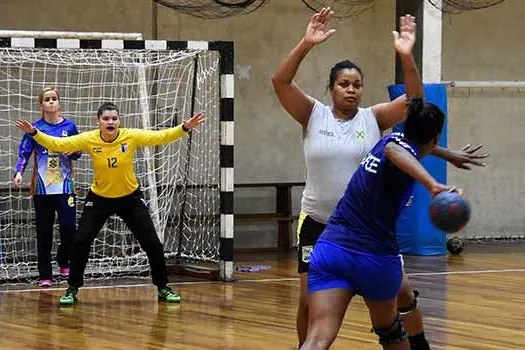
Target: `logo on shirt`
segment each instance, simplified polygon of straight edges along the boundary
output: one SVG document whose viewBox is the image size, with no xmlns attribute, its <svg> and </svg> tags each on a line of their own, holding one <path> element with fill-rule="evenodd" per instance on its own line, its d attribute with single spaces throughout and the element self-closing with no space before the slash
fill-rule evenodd
<svg viewBox="0 0 525 350">
<path fill-rule="evenodd" d="M 70 207 L 74 207 L 75 203 L 74 198 L 73 196 L 69 196 L 67 202 L 68 206 Z"/>
<path fill-rule="evenodd" d="M 322 129 L 319 129 L 319 134 L 322 135 L 330 137 L 334 137 L 335 136 L 333 132 L 331 131 L 326 130 Z"/>
<path fill-rule="evenodd" d="M 53 157 L 49 157 L 48 160 L 48 168 L 55 169 L 59 168 L 58 167 L 59 162 L 57 158 Z"/>
<path fill-rule="evenodd" d="M 96 147 L 94 147 L 93 150 L 94 153 L 100 153 L 102 152 L 102 148 Z"/>
<path fill-rule="evenodd" d="M 368 156 L 361 161 L 360 165 L 364 166 L 365 170 L 371 173 L 376 174 L 377 172 L 377 167 L 378 167 L 380 163 L 380 159 L 371 154 L 368 155 Z"/>
<path fill-rule="evenodd" d="M 62 130 L 62 135 L 63 137 L 67 137 L 68 135 L 68 134 L 67 130 Z"/>
<path fill-rule="evenodd" d="M 303 246 L 301 249 L 301 258 L 302 262 L 307 263 L 309 263 L 311 254 L 313 250 L 313 246 Z"/>
<path fill-rule="evenodd" d="M 356 135 L 357 139 L 363 139 L 363 141 L 365 137 L 364 134 L 364 130 L 356 130 Z"/>
<path fill-rule="evenodd" d="M 93 202 L 91 201 L 87 201 L 85 204 L 86 207 L 93 207 Z"/>
<path fill-rule="evenodd" d="M 121 149 L 122 153 L 125 153 L 128 149 L 128 145 L 124 143 L 122 144 L 121 145 Z"/>
</svg>

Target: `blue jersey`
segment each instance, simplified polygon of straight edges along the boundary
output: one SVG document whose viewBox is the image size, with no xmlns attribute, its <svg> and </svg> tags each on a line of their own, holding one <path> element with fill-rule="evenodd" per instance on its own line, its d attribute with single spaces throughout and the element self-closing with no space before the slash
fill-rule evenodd
<svg viewBox="0 0 525 350">
<path fill-rule="evenodd" d="M 32 153 L 35 152 L 35 168 L 33 193 L 37 195 L 62 194 L 69 194 L 74 193 L 74 187 L 72 175 L 72 166 L 71 161 L 79 158 L 81 154 L 77 153 L 67 156 L 63 154 L 50 152 L 42 146 L 36 143 L 30 135 L 26 133 L 21 142 L 19 148 L 19 159 L 16 168 L 16 172 L 23 174 L 30 160 Z M 42 132 L 49 135 L 60 137 L 65 137 L 78 134 L 77 126 L 71 121 L 65 118 L 59 124 L 51 124 L 46 122 L 43 118 L 32 124 L 32 125 Z"/>
<path fill-rule="evenodd" d="M 401 133 L 392 133 L 382 138 L 361 162 L 359 167 L 352 177 L 342 198 L 335 209 L 320 240 L 330 241 L 340 246 L 359 251 L 380 255 L 395 255 L 399 254 L 395 233 L 396 221 L 402 207 L 406 204 L 412 193 L 415 180 L 392 164 L 384 154 L 385 146 L 390 142 L 394 142 L 410 152 L 414 157 L 419 158 L 418 152 L 415 146 L 405 139 Z"/>
</svg>

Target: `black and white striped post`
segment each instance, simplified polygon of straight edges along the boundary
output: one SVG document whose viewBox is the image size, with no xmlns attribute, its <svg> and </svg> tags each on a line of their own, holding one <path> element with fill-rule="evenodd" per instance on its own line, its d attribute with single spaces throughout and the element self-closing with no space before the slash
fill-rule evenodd
<svg viewBox="0 0 525 350">
<path fill-rule="evenodd" d="M 220 245 L 219 249 L 220 259 L 220 272 L 221 280 L 226 281 L 230 281 L 234 280 L 233 271 L 234 227 L 234 118 L 234 51 L 233 42 L 223 42 L 210 42 L 209 50 L 218 50 L 220 54 L 220 136 L 220 167 L 221 171 L 220 198 Z"/>
</svg>

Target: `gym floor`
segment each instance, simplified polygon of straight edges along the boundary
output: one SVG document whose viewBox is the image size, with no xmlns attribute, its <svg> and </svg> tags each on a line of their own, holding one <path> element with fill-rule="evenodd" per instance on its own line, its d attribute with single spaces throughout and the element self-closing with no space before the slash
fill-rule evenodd
<svg viewBox="0 0 525 350">
<path fill-rule="evenodd" d="M 259 270 L 255 272 L 236 272 L 237 281 L 232 283 L 214 282 L 173 276 L 171 286 L 181 294 L 183 299 L 180 305 L 157 303 L 155 289 L 147 278 L 88 281 L 79 294 L 79 303 L 72 307 L 59 307 L 58 299 L 65 289 L 65 282 L 48 289 L 38 289 L 35 285 L 19 284 L 0 284 L 0 349 L 269 349 L 296 349 L 295 316 L 299 284 L 296 268 L 295 253 L 287 253 L 262 253 L 236 254 L 236 267 Z M 405 256 L 405 267 L 415 288 L 421 292 L 419 300 L 424 317 L 427 334 L 433 349 L 525 349 L 525 291 L 525 269 L 524 262 L 525 242 L 510 243 L 468 244 L 464 253 L 458 256 L 417 257 Z M 348 309 L 345 320 L 333 349 L 378 349 L 377 337 L 370 331 L 370 322 L 366 308 L 361 299 L 356 297 Z"/>
</svg>

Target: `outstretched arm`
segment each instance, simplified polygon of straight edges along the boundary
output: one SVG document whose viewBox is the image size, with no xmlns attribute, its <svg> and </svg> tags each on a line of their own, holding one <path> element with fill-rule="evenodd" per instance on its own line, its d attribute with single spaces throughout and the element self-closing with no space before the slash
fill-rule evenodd
<svg viewBox="0 0 525 350">
<path fill-rule="evenodd" d="M 137 146 L 153 146 L 170 143 L 186 135 L 192 129 L 198 126 L 203 123 L 205 119 L 201 113 L 196 113 L 193 117 L 186 121 L 175 127 L 163 130 L 135 130 L 137 139 Z"/>
<path fill-rule="evenodd" d="M 441 192 L 449 190 L 452 188 L 437 182 L 411 153 L 399 145 L 391 142 L 385 146 L 385 156 L 398 168 L 422 184 L 430 193 L 432 197 Z"/>
<path fill-rule="evenodd" d="M 400 32 L 393 31 L 394 39 L 394 45 L 400 60 L 403 72 L 403 78 L 406 94 L 388 103 L 379 104 L 372 107 L 378 121 L 379 126 L 381 130 L 386 130 L 399 123 L 403 122 L 406 118 L 406 106 L 407 98 L 414 97 L 422 97 L 424 93 L 422 81 L 412 52 L 416 38 L 416 26 L 415 17 L 409 15 L 400 17 Z"/>
<path fill-rule="evenodd" d="M 274 90 L 279 100 L 288 113 L 306 129 L 310 116 L 315 101 L 298 87 L 293 81 L 299 67 L 305 57 L 314 46 L 323 42 L 329 38 L 335 31 L 334 29 L 328 30 L 327 25 L 333 13 L 329 8 L 323 8 L 321 11 L 313 15 L 309 23 L 304 37 L 292 50 L 281 64 L 273 76 L 272 79 Z"/>
<path fill-rule="evenodd" d="M 49 150 L 64 153 L 69 152 L 69 153 L 81 151 L 83 150 L 86 144 L 85 140 L 86 138 L 86 134 L 81 134 L 69 137 L 54 137 L 40 132 L 32 125 L 28 121 L 24 120 L 20 120 L 16 122 L 15 121 L 15 125 L 22 130 L 33 137 L 34 141 L 38 143 Z"/>
<path fill-rule="evenodd" d="M 479 161 L 486 158 L 490 155 L 486 153 L 480 154 L 476 152 L 483 147 L 482 143 L 473 147 L 469 144 L 468 144 L 459 151 L 449 150 L 449 149 L 438 146 L 431 152 L 432 155 L 440 158 L 452 164 L 456 167 L 461 169 L 470 170 L 472 168 L 466 164 L 470 164 L 483 167 L 487 165 L 483 162 Z"/>
</svg>

